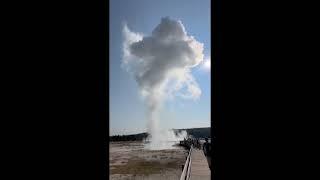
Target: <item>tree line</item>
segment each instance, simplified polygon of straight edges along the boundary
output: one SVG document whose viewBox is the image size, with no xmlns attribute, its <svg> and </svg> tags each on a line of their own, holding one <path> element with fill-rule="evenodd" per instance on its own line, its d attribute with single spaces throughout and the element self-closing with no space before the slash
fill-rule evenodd
<svg viewBox="0 0 320 180">
<path fill-rule="evenodd" d="M 141 134 L 127 135 L 119 135 L 111 136 L 109 137 L 109 141 L 141 141 L 147 137 L 149 135 L 146 133 L 139 133 Z"/>
<path fill-rule="evenodd" d="M 176 135 L 182 131 L 186 131 L 188 135 L 190 135 L 194 138 L 206 138 L 204 137 L 210 138 L 211 136 L 211 128 L 209 127 L 207 128 L 200 128 L 182 129 L 174 129 L 174 131 Z M 113 142 L 116 141 L 141 141 L 148 137 L 148 133 L 139 133 L 141 134 L 125 135 L 119 135 L 109 136 L 109 141 Z"/>
</svg>

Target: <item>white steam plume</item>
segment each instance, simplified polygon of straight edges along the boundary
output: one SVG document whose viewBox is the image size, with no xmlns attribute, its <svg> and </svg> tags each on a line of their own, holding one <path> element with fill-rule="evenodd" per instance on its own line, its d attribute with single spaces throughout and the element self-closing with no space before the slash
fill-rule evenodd
<svg viewBox="0 0 320 180">
<path fill-rule="evenodd" d="M 124 43 L 123 41 L 123 52 L 122 67 L 124 68 L 133 75 L 138 85 L 141 94 L 144 98 L 147 105 L 148 119 L 148 132 L 151 136 L 150 140 L 152 145 L 157 146 L 163 141 L 165 141 L 164 137 L 168 137 L 168 135 L 164 135 L 159 128 L 158 113 L 162 103 L 169 97 L 179 96 L 178 97 L 196 100 L 200 97 L 201 91 L 191 73 L 191 68 L 192 68 L 200 64 L 204 57 L 203 52 L 203 44 L 196 41 L 194 37 L 188 36 L 184 27 L 181 21 L 176 21 L 166 17 L 161 19 L 160 23 L 152 32 L 151 36 L 144 36 L 141 34 L 130 31 L 126 24 L 123 28 Z"/>
</svg>

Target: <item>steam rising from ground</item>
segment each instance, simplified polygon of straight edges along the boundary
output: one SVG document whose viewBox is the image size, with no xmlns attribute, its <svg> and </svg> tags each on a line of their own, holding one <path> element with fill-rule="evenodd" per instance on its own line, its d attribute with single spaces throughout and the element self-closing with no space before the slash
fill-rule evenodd
<svg viewBox="0 0 320 180">
<path fill-rule="evenodd" d="M 168 149 L 172 149 L 174 144 L 175 144 L 179 141 L 181 141 L 185 138 L 187 138 L 187 132 L 185 131 L 183 131 L 177 134 L 175 134 L 173 130 L 160 130 L 156 129 L 158 130 L 152 137 L 148 137 L 146 140 L 150 143 L 146 144 L 145 148 L 153 150 Z"/>
<path fill-rule="evenodd" d="M 197 83 L 191 73 L 191 68 L 198 66 L 202 62 L 204 57 L 203 52 L 203 44 L 196 41 L 194 37 L 188 35 L 181 21 L 175 21 L 167 17 L 161 19 L 160 23 L 152 32 L 151 36 L 143 36 L 142 34 L 133 32 L 124 24 L 123 31 L 124 40 L 123 45 L 123 52 L 122 67 L 133 75 L 138 85 L 140 93 L 145 100 L 147 108 L 147 115 L 148 121 L 147 128 L 150 135 L 150 149 L 160 149 L 169 148 L 162 144 L 167 141 L 181 139 L 175 136 L 174 131 L 163 131 L 159 129 L 158 113 L 163 102 L 168 98 L 178 97 L 195 100 L 200 97 L 201 91 Z"/>
</svg>

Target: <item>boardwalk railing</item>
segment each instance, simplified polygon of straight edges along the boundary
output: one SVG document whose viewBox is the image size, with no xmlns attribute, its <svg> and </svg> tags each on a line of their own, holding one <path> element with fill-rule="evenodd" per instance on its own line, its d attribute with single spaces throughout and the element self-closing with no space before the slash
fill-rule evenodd
<svg viewBox="0 0 320 180">
<path fill-rule="evenodd" d="M 188 180 L 190 179 L 191 165 L 192 159 L 191 157 L 193 146 L 191 145 L 187 159 L 185 163 L 183 171 L 181 175 L 180 180 Z"/>
</svg>

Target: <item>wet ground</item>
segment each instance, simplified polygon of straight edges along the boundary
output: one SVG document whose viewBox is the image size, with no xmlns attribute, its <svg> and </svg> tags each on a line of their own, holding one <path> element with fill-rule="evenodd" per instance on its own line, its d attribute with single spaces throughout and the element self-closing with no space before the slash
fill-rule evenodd
<svg viewBox="0 0 320 180">
<path fill-rule="evenodd" d="M 173 149 L 157 150 L 152 150 L 144 149 L 144 145 L 143 142 L 110 142 L 109 147 L 110 179 L 114 180 L 135 179 L 145 179 L 143 180 L 152 179 L 164 179 L 168 180 L 179 179 L 182 172 L 182 166 L 185 162 L 188 151 L 181 147 L 177 146 Z"/>
</svg>

